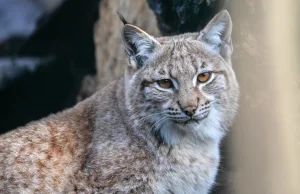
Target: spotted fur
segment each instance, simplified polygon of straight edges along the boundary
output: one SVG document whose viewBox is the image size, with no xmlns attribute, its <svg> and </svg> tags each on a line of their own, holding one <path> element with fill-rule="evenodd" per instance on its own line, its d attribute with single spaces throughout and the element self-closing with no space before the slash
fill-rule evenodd
<svg viewBox="0 0 300 194">
<path fill-rule="evenodd" d="M 191 33 L 170 37 L 155 38 L 131 24 L 125 24 L 122 34 L 128 59 L 128 66 L 124 76 L 118 80 L 111 83 L 103 90 L 72 108 L 19 128 L 9 133 L 0 136 L 0 193 L 153 193 L 162 194 L 166 193 L 191 194 L 196 193 L 207 194 L 214 183 L 219 163 L 219 144 L 233 121 L 238 105 L 239 89 L 230 60 L 232 51 L 231 38 L 231 20 L 227 11 L 223 11 L 214 18 L 201 33 Z M 211 77 L 204 83 L 200 83 L 197 78 L 202 72 L 211 72 Z M 157 81 L 163 79 L 171 80 L 173 86 L 169 88 L 162 88 Z M 193 114 L 187 114 L 187 110 L 193 110 Z"/>
</svg>

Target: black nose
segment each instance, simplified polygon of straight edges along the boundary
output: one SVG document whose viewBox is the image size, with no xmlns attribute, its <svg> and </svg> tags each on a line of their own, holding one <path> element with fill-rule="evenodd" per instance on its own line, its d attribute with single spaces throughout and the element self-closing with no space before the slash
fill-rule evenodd
<svg viewBox="0 0 300 194">
<path fill-rule="evenodd" d="M 195 106 L 189 106 L 184 108 L 183 107 L 183 111 L 186 115 L 191 117 L 192 116 L 195 114 L 197 107 Z"/>
</svg>

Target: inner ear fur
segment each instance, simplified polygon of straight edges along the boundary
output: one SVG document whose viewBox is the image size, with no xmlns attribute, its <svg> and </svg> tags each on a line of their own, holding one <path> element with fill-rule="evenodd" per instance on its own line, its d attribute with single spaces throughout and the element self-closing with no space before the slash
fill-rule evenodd
<svg viewBox="0 0 300 194">
<path fill-rule="evenodd" d="M 127 24 L 123 26 L 122 35 L 122 39 L 125 47 L 125 51 L 131 63 L 135 63 L 131 65 L 133 65 L 137 68 L 139 68 L 145 65 L 146 61 L 150 59 L 153 55 L 154 49 L 160 44 L 157 40 L 147 33 L 136 26 L 135 26 L 131 24 Z"/>
<path fill-rule="evenodd" d="M 219 13 L 207 24 L 203 30 L 201 30 L 199 35 L 197 39 L 205 43 L 206 45 L 220 53 L 224 58 L 227 58 L 231 56 L 233 50 L 232 45 L 231 35 L 232 33 L 232 21 L 230 16 L 227 10 L 224 10 Z"/>
</svg>

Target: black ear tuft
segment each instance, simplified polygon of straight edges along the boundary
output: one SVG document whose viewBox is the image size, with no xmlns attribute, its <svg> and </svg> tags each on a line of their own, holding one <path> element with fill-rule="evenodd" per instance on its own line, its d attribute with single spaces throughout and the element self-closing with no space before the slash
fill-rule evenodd
<svg viewBox="0 0 300 194">
<path fill-rule="evenodd" d="M 117 13 L 117 14 L 122 22 L 123 22 L 124 25 L 129 24 L 124 17 L 118 10 Z"/>
</svg>

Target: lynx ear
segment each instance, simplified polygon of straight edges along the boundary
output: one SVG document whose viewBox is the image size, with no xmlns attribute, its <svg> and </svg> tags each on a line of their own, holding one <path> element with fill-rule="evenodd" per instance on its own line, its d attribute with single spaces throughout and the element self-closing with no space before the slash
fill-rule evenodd
<svg viewBox="0 0 300 194">
<path fill-rule="evenodd" d="M 125 51 L 129 58 L 129 65 L 137 69 L 140 68 L 145 65 L 145 64 L 153 55 L 154 50 L 160 43 L 154 38 L 139 28 L 131 24 L 125 24 L 123 28 L 122 33 L 122 37 L 125 47 Z"/>
<path fill-rule="evenodd" d="M 211 48 L 215 50 L 221 54 L 224 58 L 227 58 L 231 56 L 233 50 L 232 45 L 231 37 L 232 29 L 232 22 L 229 14 L 228 11 L 224 10 L 219 13 L 208 23 L 204 29 L 200 31 L 200 36 L 199 34 L 198 40 L 202 41 Z"/>
</svg>

